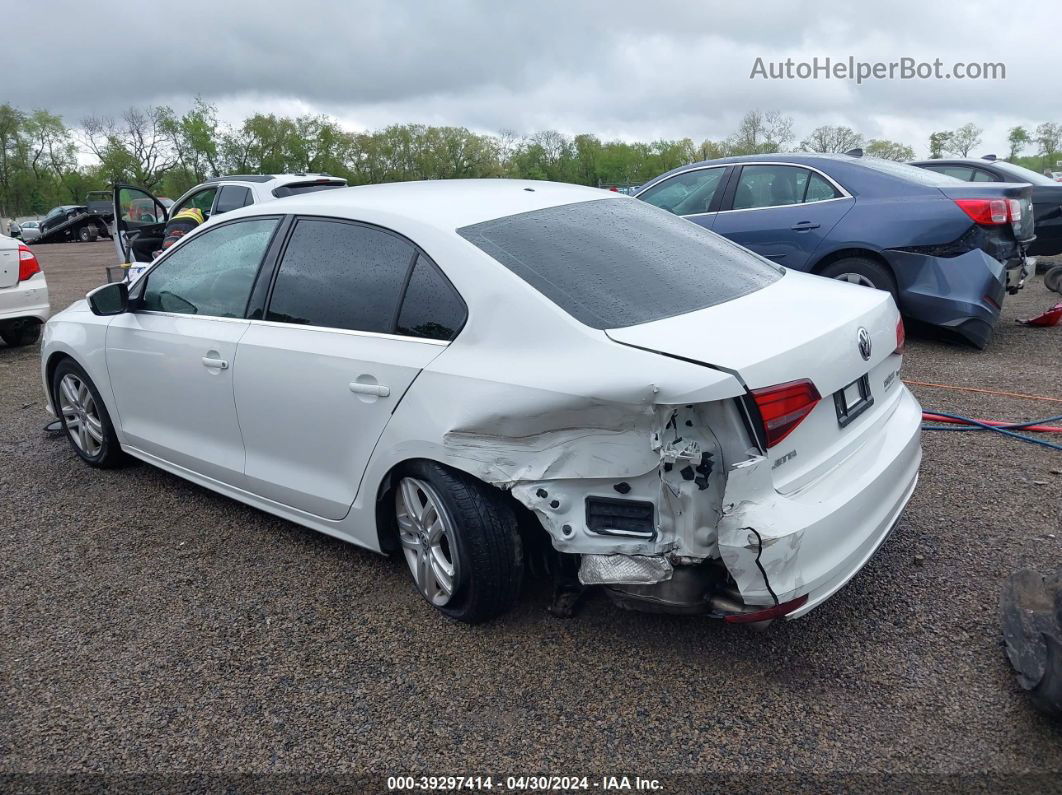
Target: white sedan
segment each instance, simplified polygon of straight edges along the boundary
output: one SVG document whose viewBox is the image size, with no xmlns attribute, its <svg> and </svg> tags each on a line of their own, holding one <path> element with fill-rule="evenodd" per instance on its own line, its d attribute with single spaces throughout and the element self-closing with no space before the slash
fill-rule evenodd
<svg viewBox="0 0 1062 795">
<path fill-rule="evenodd" d="M 35 255 L 29 247 L 17 240 L 0 234 L 0 336 L 9 347 L 29 345 L 39 340 L 42 325 L 49 315 L 49 295 L 45 276 Z"/>
<path fill-rule="evenodd" d="M 519 595 L 527 545 L 546 539 L 587 585 L 601 585 L 624 606 L 707 614 L 740 623 L 801 616 L 840 589 L 885 541 L 915 487 L 920 459 L 920 407 L 900 380 L 903 328 L 889 294 L 785 270 L 697 226 L 617 192 L 540 182 L 489 180 L 393 184 L 341 189 L 233 211 L 197 229 L 157 260 L 137 283 L 104 285 L 48 322 L 41 354 L 45 391 L 77 454 L 91 466 L 113 467 L 125 453 L 270 513 L 373 550 L 402 552 L 422 596 L 448 617 L 474 623 L 504 612 Z"/>
</svg>

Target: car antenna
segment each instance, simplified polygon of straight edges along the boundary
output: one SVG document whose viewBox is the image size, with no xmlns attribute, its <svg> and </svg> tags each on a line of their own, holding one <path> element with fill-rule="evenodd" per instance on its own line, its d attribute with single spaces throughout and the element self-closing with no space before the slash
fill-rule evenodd
<svg viewBox="0 0 1062 795">
<path fill-rule="evenodd" d="M 844 152 L 844 154 L 851 157 L 858 158 L 862 157 L 864 153 L 862 148 L 854 148 Z"/>
<path fill-rule="evenodd" d="M 982 159 L 988 161 L 993 161 L 997 160 L 997 156 L 994 154 L 987 154 L 983 156 L 982 155 Z"/>
</svg>

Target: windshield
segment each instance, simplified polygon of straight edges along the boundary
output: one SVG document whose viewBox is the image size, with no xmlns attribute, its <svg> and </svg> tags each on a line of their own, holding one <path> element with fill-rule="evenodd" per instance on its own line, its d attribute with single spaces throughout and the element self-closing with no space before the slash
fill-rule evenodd
<svg viewBox="0 0 1062 795">
<path fill-rule="evenodd" d="M 1009 162 L 1007 163 L 996 163 L 997 167 L 1009 175 L 1013 175 L 1016 180 L 1028 182 L 1035 185 L 1043 185 L 1058 186 L 1057 182 L 1051 178 L 1027 168 Z"/>
<path fill-rule="evenodd" d="M 693 223 L 635 199 L 615 198 L 575 203 L 505 217 L 458 229 L 458 233 L 517 275 L 579 321 L 594 328 L 607 329 L 637 325 L 717 305 L 759 290 L 780 278 L 783 270 Z"/>
</svg>

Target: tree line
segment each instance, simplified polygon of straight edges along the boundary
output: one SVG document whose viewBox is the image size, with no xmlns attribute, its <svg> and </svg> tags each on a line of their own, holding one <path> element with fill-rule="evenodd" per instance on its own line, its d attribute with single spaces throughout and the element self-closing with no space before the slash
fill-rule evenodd
<svg viewBox="0 0 1062 795">
<path fill-rule="evenodd" d="M 216 107 L 200 99 L 183 115 L 166 106 L 131 108 L 117 118 L 92 116 L 69 128 L 59 116 L 42 109 L 27 111 L 0 104 L 0 216 L 40 214 L 56 205 L 84 203 L 86 193 L 122 181 L 142 186 L 161 196 L 175 197 L 208 177 L 226 173 L 320 172 L 346 178 L 352 185 L 406 180 L 487 177 L 544 179 L 598 186 L 635 185 L 685 163 L 733 155 L 760 154 L 798 149 L 814 152 L 842 152 L 859 147 L 868 155 L 901 161 L 915 158 L 910 145 L 882 139 L 869 139 L 847 126 L 823 125 L 798 142 L 792 118 L 776 111 L 748 111 L 732 134 L 720 140 L 664 139 L 648 142 L 607 141 L 588 133 L 571 136 L 550 129 L 522 136 L 509 129 L 487 135 L 459 127 L 401 124 L 370 132 L 348 132 L 329 116 L 256 114 L 235 126 L 220 124 Z M 1018 126 L 1010 130 L 1010 157 L 1040 170 L 1052 163 L 1062 148 L 1062 124 L 1045 123 L 1030 131 Z M 981 129 L 969 123 L 956 130 L 932 133 L 929 140 L 930 156 L 969 155 L 981 142 Z M 1022 152 L 1035 145 L 1037 155 L 1021 158 Z"/>
</svg>

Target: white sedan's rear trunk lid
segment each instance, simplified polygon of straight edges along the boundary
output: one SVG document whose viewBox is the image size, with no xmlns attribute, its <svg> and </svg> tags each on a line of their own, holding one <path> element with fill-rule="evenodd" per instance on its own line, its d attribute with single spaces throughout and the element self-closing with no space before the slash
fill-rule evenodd
<svg viewBox="0 0 1062 795">
<path fill-rule="evenodd" d="M 636 326 L 607 330 L 608 336 L 618 342 L 701 363 L 736 374 L 750 390 L 802 379 L 812 379 L 824 399 L 846 386 L 889 356 L 895 351 L 898 313 L 889 293 L 789 270 L 780 280 L 754 293 L 705 309 Z M 871 340 L 870 359 L 864 359 L 859 348 L 859 329 L 867 329 Z"/>
<path fill-rule="evenodd" d="M 822 399 L 790 435 L 767 450 L 774 488 L 789 494 L 825 475 L 881 433 L 902 389 L 898 376 L 900 357 L 895 355 L 899 315 L 889 293 L 798 272 L 787 272 L 783 278 L 756 292 L 710 308 L 633 327 L 609 330 L 608 335 L 618 342 L 704 364 L 732 373 L 751 390 L 807 379 L 813 382 Z M 835 393 L 858 397 L 862 386 L 869 396 L 842 420 Z M 866 329 L 871 343 L 867 359 L 859 347 L 861 329 Z"/>
</svg>

